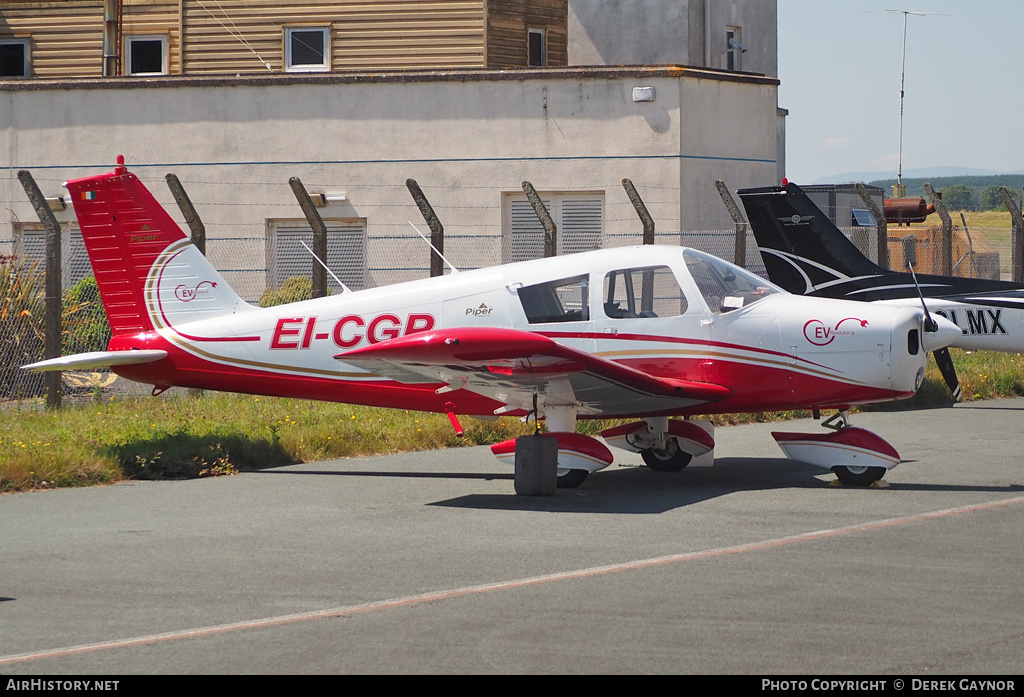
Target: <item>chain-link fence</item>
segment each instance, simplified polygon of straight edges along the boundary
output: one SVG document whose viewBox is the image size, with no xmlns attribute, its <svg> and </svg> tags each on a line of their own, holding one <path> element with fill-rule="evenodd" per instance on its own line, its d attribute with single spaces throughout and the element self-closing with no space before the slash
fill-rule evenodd
<svg viewBox="0 0 1024 697">
<path fill-rule="evenodd" d="M 7 252 L 0 259 L 0 400 L 31 402 L 45 395 L 42 377 L 19 367 L 43 358 L 43 260 L 22 260 Z M 272 229 L 267 236 L 207 238 L 207 257 L 242 298 L 256 305 L 268 289 L 276 289 L 285 278 L 310 275 L 314 261 L 306 251 L 285 264 L 284 257 L 292 252 L 276 240 Z M 358 288 L 372 288 L 430 276 L 430 249 L 411 226 L 407 232 L 391 230 L 391 234 L 363 234 L 365 248 L 356 256 L 360 263 Z M 89 275 L 76 278 L 64 273 L 63 354 L 105 350 L 110 337 L 95 283 Z M 954 229 L 953 267 L 955 275 L 1007 279 L 1010 272 L 1010 228 Z M 922 273 L 939 273 L 941 241 L 940 227 L 889 227 L 889 251 L 891 268 L 902 268 L 906 254 L 916 254 L 915 269 Z M 151 387 L 118 378 L 109 371 L 68 371 L 63 374 L 63 395 L 71 401 L 100 400 L 149 394 Z M 494 234 L 445 233 L 444 255 L 455 267 L 465 271 L 503 261 L 503 236 Z M 657 231 L 655 244 L 690 246 L 731 261 L 734 257 L 736 230 Z M 638 224 L 634 233 L 605 234 L 593 245 L 608 248 L 642 243 L 642 233 Z M 843 231 L 871 257 L 877 260 L 877 250 L 872 248 L 873 229 L 848 228 Z M 764 277 L 765 269 L 752 234 L 746 233 L 746 268 Z M 85 253 L 78 240 L 63 244 L 65 266 L 82 267 L 78 256 Z M 339 259 L 332 259 L 329 243 L 328 267 L 337 270 Z M 340 246 L 338 254 L 351 256 L 351 247 Z M 65 227 L 65 236 L 76 232 Z"/>
<path fill-rule="evenodd" d="M 954 226 L 952 233 L 952 275 L 961 277 L 1007 280 L 1012 279 L 1011 228 L 982 227 L 976 228 Z M 906 268 L 907 262 L 912 260 L 915 272 L 925 274 L 942 274 L 942 229 L 940 225 L 889 226 L 888 239 L 890 267 L 897 270 Z M 856 242 L 856 231 L 846 233 Z"/>
</svg>

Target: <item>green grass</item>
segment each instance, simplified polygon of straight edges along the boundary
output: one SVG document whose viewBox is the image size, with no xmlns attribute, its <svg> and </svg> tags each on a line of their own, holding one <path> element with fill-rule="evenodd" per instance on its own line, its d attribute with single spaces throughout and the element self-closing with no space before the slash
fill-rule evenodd
<svg viewBox="0 0 1024 697">
<path fill-rule="evenodd" d="M 0 412 L 0 492 L 108 483 L 127 478 L 187 478 L 232 473 L 239 470 L 342 457 L 493 443 L 527 433 L 530 428 L 512 417 L 490 422 L 462 418 L 466 436 L 457 439 L 445 415 L 297 400 L 214 393 L 197 396 L 122 399 L 46 412 L 37 402 L 14 404 Z M 966 401 L 1024 394 L 1024 357 L 1018 354 L 952 351 Z M 934 365 L 930 363 L 923 388 L 913 399 L 870 408 L 894 410 L 950 403 L 950 395 Z M 764 412 L 716 416 L 711 419 L 719 426 L 809 416 L 809 412 Z M 596 434 L 613 422 L 581 421 L 580 432 Z"/>
<path fill-rule="evenodd" d="M 181 478 L 227 474 L 237 470 L 333 458 L 497 442 L 526 432 L 526 427 L 513 418 L 487 422 L 464 418 L 465 436 L 459 440 L 445 415 L 370 408 L 330 403 L 209 392 L 199 397 L 130 398 L 51 411 L 41 410 L 38 401 L 0 411 L 0 492 L 112 482 L 124 478 Z"/>
</svg>

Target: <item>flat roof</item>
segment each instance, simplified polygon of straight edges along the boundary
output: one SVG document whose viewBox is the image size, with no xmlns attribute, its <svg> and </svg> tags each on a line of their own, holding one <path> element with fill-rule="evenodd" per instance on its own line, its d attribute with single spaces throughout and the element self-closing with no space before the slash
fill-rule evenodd
<svg viewBox="0 0 1024 697">
<path fill-rule="evenodd" d="M 689 78 L 768 85 L 778 85 L 780 80 L 760 74 L 678 65 L 655 66 L 577 66 L 562 68 L 469 69 L 294 74 L 286 73 L 221 76 L 170 75 L 141 77 L 133 76 L 47 79 L 23 78 L 0 80 L 0 91 L 11 91 L 132 88 L 257 86 L 290 85 L 443 82 L 470 82 L 575 79 L 644 78 Z"/>
</svg>

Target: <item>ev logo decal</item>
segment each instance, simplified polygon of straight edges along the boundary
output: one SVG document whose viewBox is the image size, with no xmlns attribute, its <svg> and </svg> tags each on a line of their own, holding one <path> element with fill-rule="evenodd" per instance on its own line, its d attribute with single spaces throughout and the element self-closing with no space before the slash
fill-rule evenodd
<svg viewBox="0 0 1024 697">
<path fill-rule="evenodd" d="M 840 329 L 841 325 L 849 321 L 858 322 L 862 328 L 868 326 L 868 321 L 857 318 L 849 317 L 843 319 L 836 323 L 835 327 L 829 327 L 819 320 L 815 319 L 808 320 L 803 327 L 803 332 L 806 339 L 811 343 L 818 346 L 825 346 L 829 344 L 838 336 L 851 336 L 855 334 L 854 329 Z"/>
<path fill-rule="evenodd" d="M 175 288 L 174 294 L 177 299 L 183 302 L 189 302 L 199 295 L 210 291 L 202 287 L 207 284 L 212 288 L 216 288 L 216 282 L 203 281 L 193 288 L 184 285 L 180 285 Z"/>
</svg>

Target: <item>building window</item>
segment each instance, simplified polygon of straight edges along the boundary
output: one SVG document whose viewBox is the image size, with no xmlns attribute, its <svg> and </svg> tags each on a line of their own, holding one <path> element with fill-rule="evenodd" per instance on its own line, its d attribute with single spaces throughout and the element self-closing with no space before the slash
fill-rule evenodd
<svg viewBox="0 0 1024 697">
<path fill-rule="evenodd" d="M 329 27 L 295 27 L 285 29 L 285 64 L 287 72 L 316 72 L 329 70 Z"/>
<path fill-rule="evenodd" d="M 533 67 L 546 67 L 546 33 L 544 29 L 528 29 L 528 66 Z"/>
<path fill-rule="evenodd" d="M 268 225 L 267 266 L 267 288 L 279 289 L 286 280 L 293 277 L 311 278 L 314 261 L 312 254 L 302 243 L 313 249 L 313 234 L 311 228 L 306 224 L 295 221 L 270 221 Z M 329 220 L 324 222 L 328 231 L 326 265 L 350 290 L 367 288 L 366 257 L 366 220 Z M 332 294 L 339 294 L 343 290 L 332 276 L 328 274 L 328 288 Z"/>
<path fill-rule="evenodd" d="M 16 39 L 14 40 L 0 40 L 0 77 L 29 77 L 29 39 Z"/>
<path fill-rule="evenodd" d="M 126 75 L 138 76 L 153 75 L 164 75 L 168 73 L 167 60 L 167 36 L 128 36 L 126 40 Z"/>
<path fill-rule="evenodd" d="M 740 38 L 741 32 L 739 27 L 727 27 L 726 35 L 725 68 L 730 71 L 740 71 L 740 56 L 746 50 L 743 46 Z"/>
<path fill-rule="evenodd" d="M 556 254 L 560 255 L 601 249 L 603 237 L 603 213 L 604 193 L 600 192 L 584 194 L 554 193 L 540 193 L 541 199 L 556 225 Z M 512 194 L 507 196 L 505 203 L 502 254 L 505 264 L 544 257 L 544 230 L 543 225 L 525 195 Z"/>
<path fill-rule="evenodd" d="M 860 209 L 854 208 L 851 209 L 853 220 L 852 225 L 854 226 L 875 227 L 876 224 L 874 218 L 869 209 Z"/>
</svg>

